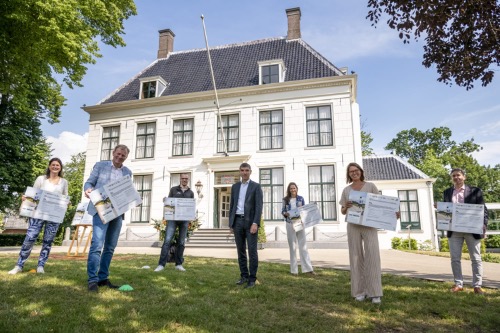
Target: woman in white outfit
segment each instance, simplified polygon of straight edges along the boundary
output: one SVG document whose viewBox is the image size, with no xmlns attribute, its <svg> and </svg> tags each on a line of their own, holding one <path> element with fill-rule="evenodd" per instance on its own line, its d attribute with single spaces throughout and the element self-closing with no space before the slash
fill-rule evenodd
<svg viewBox="0 0 500 333">
<path fill-rule="evenodd" d="M 26 236 L 22 245 L 17 263 L 13 269 L 9 271 L 9 274 L 16 274 L 22 272 L 24 265 L 31 253 L 34 244 L 37 239 L 39 234 L 43 229 L 43 242 L 38 261 L 37 269 L 37 273 L 45 273 L 44 268 L 49 256 L 53 242 L 60 224 L 53 222 L 40 219 L 29 218 L 29 225 Z M 62 195 L 68 195 L 68 182 L 63 177 L 63 164 L 59 158 L 52 158 L 49 162 L 45 175 L 39 176 L 36 180 L 33 187 Z M 24 202 L 25 197 L 21 198 Z"/>
<path fill-rule="evenodd" d="M 297 243 L 300 256 L 302 274 L 303 273 L 315 274 L 311 262 L 307 248 L 305 231 L 304 229 L 297 232 L 294 230 L 292 222 L 290 218 L 290 211 L 302 206 L 305 204 L 304 198 L 298 195 L 298 188 L 296 183 L 292 182 L 288 184 L 286 196 L 283 199 L 282 215 L 285 217 L 287 234 L 290 252 L 290 270 L 292 274 L 296 275 L 298 274 Z"/>
</svg>

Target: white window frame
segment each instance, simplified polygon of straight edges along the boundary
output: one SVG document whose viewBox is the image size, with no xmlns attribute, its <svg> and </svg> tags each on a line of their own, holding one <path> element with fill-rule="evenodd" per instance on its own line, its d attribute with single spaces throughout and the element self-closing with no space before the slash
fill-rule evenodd
<svg viewBox="0 0 500 333">
<path fill-rule="evenodd" d="M 274 60 L 262 61 L 258 62 L 259 70 L 259 85 L 263 85 L 264 84 L 262 80 L 263 78 L 262 70 L 264 66 L 265 67 L 274 65 L 278 65 L 279 72 L 279 81 L 277 82 L 281 83 L 285 81 L 285 77 L 286 71 L 285 65 L 282 59 L 276 59 Z"/>
<path fill-rule="evenodd" d="M 153 98 L 151 97 L 144 98 L 143 95 L 143 87 L 144 83 L 155 82 L 156 82 L 156 86 L 155 97 L 161 96 L 161 95 L 165 90 L 168 85 L 168 84 L 162 77 L 158 76 L 152 76 L 154 77 L 150 77 L 140 78 L 140 84 L 139 99 L 144 99 Z"/>
</svg>

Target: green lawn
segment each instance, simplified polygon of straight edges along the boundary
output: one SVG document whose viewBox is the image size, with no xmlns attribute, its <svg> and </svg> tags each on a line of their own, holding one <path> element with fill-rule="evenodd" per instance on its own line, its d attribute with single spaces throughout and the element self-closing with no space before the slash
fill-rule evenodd
<svg viewBox="0 0 500 333">
<path fill-rule="evenodd" d="M 470 289 L 457 295 L 448 293 L 451 283 L 432 282 L 389 275 L 383 275 L 384 298 L 380 306 L 365 302 L 355 302 L 350 296 L 349 272 L 331 269 L 316 269 L 317 276 L 291 276 L 288 265 L 260 263 L 258 276 L 261 283 L 255 288 L 248 290 L 234 284 L 240 276 L 236 260 L 187 257 L 185 265 L 187 272 L 178 272 L 170 265 L 160 273 L 153 272 L 158 256 L 146 255 L 116 255 L 112 263 L 112 283 L 129 284 L 136 290 L 130 292 L 102 289 L 97 295 L 87 292 L 86 273 L 86 260 L 67 259 L 59 253 L 56 258 L 52 256 L 45 268 L 47 273 L 43 275 L 26 272 L 13 276 L 6 274 L 15 264 L 18 255 L 0 255 L 0 332 L 280 332 L 498 332 L 500 328 L 500 291 L 488 289 L 485 297 L 474 295 Z M 31 257 L 24 271 L 35 268 L 36 256 Z M 149 270 L 140 268 L 146 265 L 152 266 Z"/>
</svg>

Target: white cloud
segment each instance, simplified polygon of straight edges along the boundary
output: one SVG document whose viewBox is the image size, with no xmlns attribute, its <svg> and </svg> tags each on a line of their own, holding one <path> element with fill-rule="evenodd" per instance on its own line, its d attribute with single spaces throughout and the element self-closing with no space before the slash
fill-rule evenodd
<svg viewBox="0 0 500 333">
<path fill-rule="evenodd" d="M 328 30 L 308 29 L 303 32 L 303 38 L 313 47 L 336 64 L 343 61 L 351 61 L 356 58 L 380 56 L 396 56 L 408 58 L 408 57 L 421 56 L 421 45 L 413 41 L 408 45 L 404 45 L 398 37 L 397 32 L 381 25 L 375 29 L 372 26 L 363 24 L 357 25 L 339 22 L 339 25 Z M 415 52 L 417 45 L 420 49 L 417 53 Z"/>
<path fill-rule="evenodd" d="M 479 152 L 473 153 L 473 155 L 481 165 L 487 165 L 494 166 L 500 163 L 500 141 L 491 141 L 487 142 L 481 142 L 480 145 L 484 148 Z"/>
<path fill-rule="evenodd" d="M 470 129 L 467 134 L 467 136 L 486 138 L 487 137 L 497 137 L 500 132 L 500 120 L 496 120 L 498 121 L 493 121 L 480 126 L 477 128 Z M 478 143 L 482 145 L 482 142 L 476 142 Z"/>
<path fill-rule="evenodd" d="M 60 158 L 63 164 L 71 161 L 71 156 L 77 154 L 81 152 L 85 152 L 87 148 L 88 133 L 81 135 L 72 132 L 66 131 L 62 131 L 58 137 L 48 136 L 46 140 L 50 143 L 53 150 L 52 157 L 56 157 Z"/>
</svg>

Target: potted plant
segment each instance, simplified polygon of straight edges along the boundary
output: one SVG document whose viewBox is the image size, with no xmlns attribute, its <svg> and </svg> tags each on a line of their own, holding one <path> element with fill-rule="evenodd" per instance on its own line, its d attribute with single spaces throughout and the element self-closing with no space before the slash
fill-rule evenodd
<svg viewBox="0 0 500 333">
<path fill-rule="evenodd" d="M 164 219 L 152 219 L 153 223 L 152 224 L 155 229 L 159 232 L 159 239 L 162 243 L 165 238 L 168 221 Z M 169 251 L 169 255 L 166 262 L 175 262 L 175 253 L 179 237 L 179 230 L 177 227 L 174 236 L 171 242 Z M 201 224 L 197 218 L 189 222 L 187 232 L 186 239 L 186 243 L 190 237 L 193 233 Z"/>
</svg>

